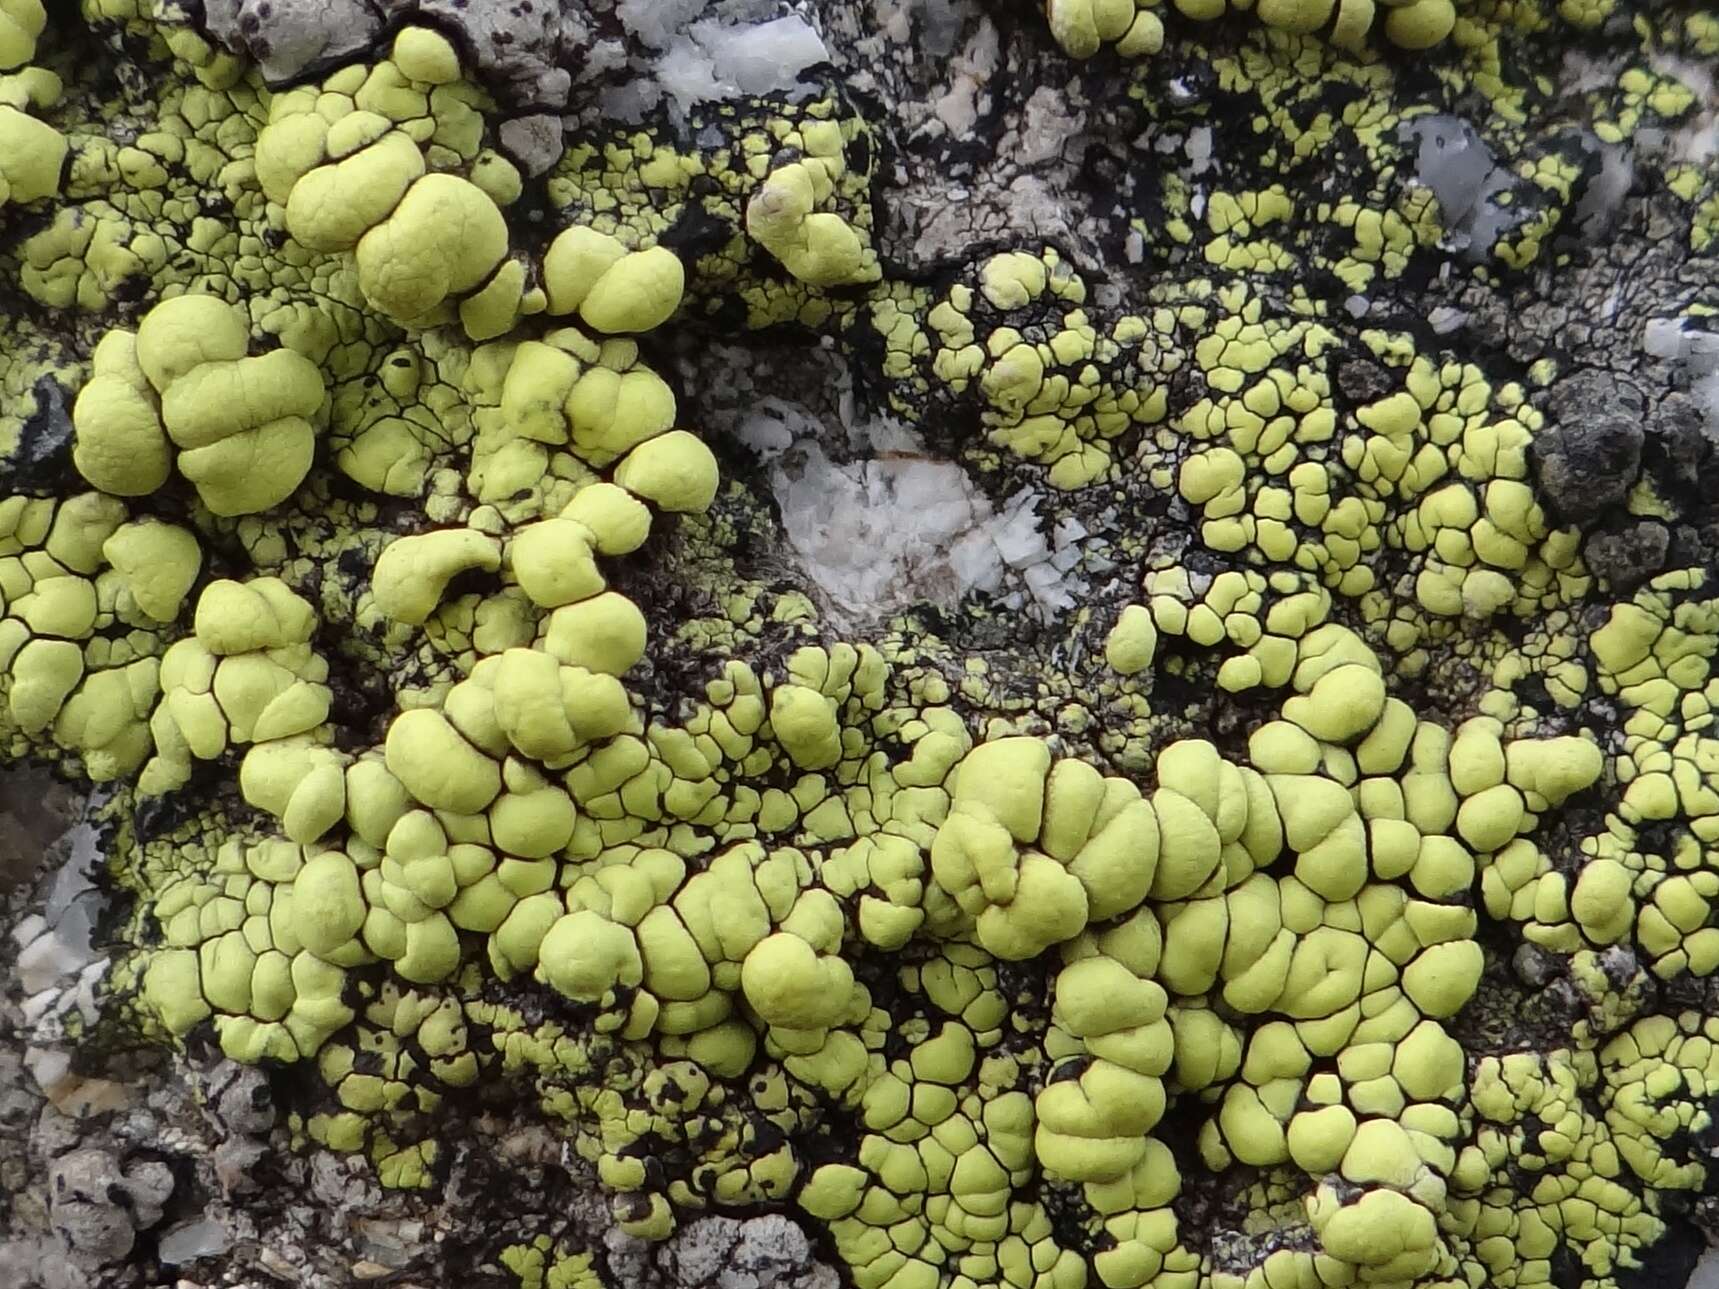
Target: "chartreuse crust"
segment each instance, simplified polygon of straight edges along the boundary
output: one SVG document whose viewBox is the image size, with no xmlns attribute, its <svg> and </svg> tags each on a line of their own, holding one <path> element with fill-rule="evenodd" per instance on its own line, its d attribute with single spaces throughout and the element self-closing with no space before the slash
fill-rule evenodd
<svg viewBox="0 0 1719 1289">
<path fill-rule="evenodd" d="M 1163 271 L 1117 309 L 1050 246 L 991 250 L 930 280 L 891 278 L 873 240 L 871 125 L 839 95 L 722 107 L 688 145 L 666 129 L 575 142 L 546 177 L 530 181 L 495 145 L 498 114 L 444 34 L 406 26 L 372 59 L 283 91 L 151 4 L 93 0 L 51 25 L 37 0 L 0 0 L 0 267 L 19 310 L 0 320 L 0 463 L 22 461 L 58 393 L 70 420 L 64 462 L 0 495 L 0 748 L 115 787 L 111 878 L 137 901 L 108 983 L 122 1023 L 165 1044 L 207 1035 L 231 1057 L 316 1071 L 293 1119 L 297 1144 L 366 1154 L 387 1186 L 437 1185 L 443 1103 L 475 1084 L 514 1086 L 596 1171 L 625 1231 L 656 1239 L 705 1208 L 775 1204 L 817 1228 L 861 1289 L 1296 1289 L 1409 1286 L 1615 1285 L 1667 1231 L 1667 1197 L 1710 1185 L 1698 1142 L 1719 1084 L 1719 1022 L 1660 1004 L 1655 989 L 1719 971 L 1719 745 L 1711 735 L 1719 589 L 1696 567 L 1612 593 L 1535 487 L 1529 456 L 1546 423 L 1532 388 L 1409 327 L 1360 327 L 1308 283 L 1387 289 L 1446 232 L 1396 128 L 1423 112 L 1396 80 L 1406 49 L 1497 108 L 1488 129 L 1522 211 L 1476 268 L 1481 280 L 1547 258 L 1587 160 L 1530 121 L 1539 89 L 1507 78 L 1505 54 L 1609 22 L 1622 1 L 1518 6 L 1260 0 L 1227 49 L 1204 50 L 1224 3 L 1051 2 L 1048 29 L 1069 55 L 1143 57 L 1179 41 L 1252 116 L 1264 150 L 1198 198 L 1167 171 L 1126 236 Z M 898 415 L 977 427 L 963 461 L 1030 474 L 1131 566 L 1058 626 L 1079 648 L 970 655 L 915 622 L 849 642 L 821 628 L 808 598 L 748 579 L 735 536 L 764 503 L 721 469 L 698 413 L 649 363 L 640 336 L 707 319 L 818 329 L 867 364 Z M 119 143 L 69 53 L 84 28 L 143 53 L 152 90 Z M 1521 944 L 1552 962 L 1582 1019 L 1547 1042 L 1480 1037 L 1518 1022 L 1506 956 Z M 1591 102 L 1608 138 L 1681 120 L 1690 103 L 1642 71 Z M 493 1248 L 521 1285 L 595 1289 L 593 1256 L 546 1235 Z M 1639 17 L 1644 46 L 1701 51 L 1719 35 L 1695 19 Z M 1668 175 L 1702 251 L 1711 173 Z M 1305 182 L 1311 155 L 1330 155 L 1342 185 Z M 1132 107 L 1149 123 L 1167 109 L 1139 80 Z M 1676 518 L 1646 483 L 1631 507 Z"/>
</svg>

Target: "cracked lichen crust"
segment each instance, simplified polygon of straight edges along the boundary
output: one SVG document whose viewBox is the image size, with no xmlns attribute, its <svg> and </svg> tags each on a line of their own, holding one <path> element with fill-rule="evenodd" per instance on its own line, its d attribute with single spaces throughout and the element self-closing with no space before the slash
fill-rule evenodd
<svg viewBox="0 0 1719 1289">
<path fill-rule="evenodd" d="M 1719 53 L 1719 26 L 1678 6 L 1266 0 L 1258 5 L 1051 0 L 1042 37 L 1107 74 L 1121 119 L 1192 161 L 1146 172 L 1104 224 L 1111 270 L 1028 236 L 908 267 L 883 243 L 888 121 L 837 81 L 637 128 L 593 127 L 544 168 L 507 153 L 507 95 L 478 84 L 461 28 L 408 25 L 287 87 L 218 42 L 242 5 L 194 21 L 175 5 L 96 0 L 51 21 L 36 0 L 0 2 L 0 753 L 109 785 L 107 885 L 129 896 L 106 986 L 107 1025 L 172 1046 L 293 1070 L 291 1144 L 364 1155 L 388 1187 L 436 1188 L 461 1117 L 503 1098 L 553 1127 L 606 1188 L 623 1231 L 656 1240 L 702 1210 L 765 1206 L 803 1220 L 860 1289 L 1250 1289 L 1632 1283 L 1709 1176 L 1702 1145 L 1719 1085 L 1719 1024 L 1701 1006 L 1719 958 L 1719 759 L 1709 443 L 1580 408 L 1560 351 L 1522 362 L 1413 309 L 1443 274 L 1505 297 L 1540 271 L 1579 272 L 1626 146 L 1656 147 L 1699 122 L 1684 60 Z M 984 595 L 839 637 L 773 541 L 771 499 L 714 420 L 722 397 L 676 376 L 677 346 L 789 330 L 845 355 L 871 408 L 906 419 L 993 491 L 1027 485 L 1092 545 L 1070 613 L 1026 631 Z M 1650 344 L 1705 379 L 1719 170 L 1689 153 L 1633 172 L 1689 259 Z M 601 1286 L 603 1258 L 555 1234 L 488 1231 L 488 1264 L 529 1286 Z M 1599 33 L 1623 53 L 1567 102 L 1531 71 Z"/>
</svg>

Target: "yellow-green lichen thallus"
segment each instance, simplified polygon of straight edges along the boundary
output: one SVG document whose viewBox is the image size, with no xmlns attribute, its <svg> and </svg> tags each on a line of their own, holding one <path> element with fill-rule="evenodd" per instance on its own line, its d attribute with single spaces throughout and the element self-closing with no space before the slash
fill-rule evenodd
<svg viewBox="0 0 1719 1289">
<path fill-rule="evenodd" d="M 1109 69 L 1124 111 L 1165 138 L 1218 129 L 1239 153 L 1197 184 L 1167 165 L 1104 235 L 1145 267 L 1126 289 L 1025 235 L 923 275 L 892 271 L 874 210 L 875 123 L 837 90 L 707 108 L 694 135 L 655 125 L 578 138 L 536 179 L 499 146 L 501 113 L 446 34 L 407 25 L 371 56 L 283 90 L 155 0 L 83 0 L 81 16 L 0 0 L 0 292 L 0 591 L 0 751 L 114 787 L 108 879 L 134 899 L 107 982 L 111 1022 L 170 1046 L 207 1036 L 231 1058 L 314 1070 L 291 1110 L 292 1144 L 364 1155 L 388 1187 L 435 1188 L 462 1089 L 508 1087 L 592 1168 L 627 1233 L 659 1240 L 691 1213 L 770 1204 L 813 1227 L 859 1289 L 1292 1289 L 1622 1286 L 1668 1229 L 1668 1198 L 1711 1186 L 1698 1140 L 1719 1090 L 1719 1023 L 1686 1002 L 1719 968 L 1719 589 L 1694 565 L 1613 588 L 1531 468 L 1560 354 L 1519 365 L 1465 353 L 1427 321 L 1367 310 L 1443 254 L 1482 289 L 1558 264 L 1601 163 L 1516 57 L 1614 30 L 1630 65 L 1583 94 L 1584 129 L 1608 146 L 1695 120 L 1678 59 L 1719 52 L 1712 18 L 1609 1 L 1050 0 L 1042 55 Z M 987 479 L 1038 488 L 1053 515 L 1103 539 L 1108 573 L 1046 635 L 1002 648 L 980 597 L 949 611 L 946 642 L 913 614 L 849 641 L 744 548 L 777 519 L 659 369 L 667 331 L 711 323 L 815 331 L 863 365 L 881 400 Z M 1478 247 L 1416 169 L 1416 124 L 1437 114 L 1418 78 L 1492 109 L 1483 131 L 1509 217 Z M 487 1232 L 489 1262 L 529 1289 L 601 1289 L 603 1260 L 557 1233 Z M 1685 158 L 1660 177 L 1680 248 L 1719 250 L 1719 171 Z M 1235 112 L 1175 104 L 1150 70 L 1167 53 L 1193 61 Z M 1552 1034 L 1512 973 L 1513 956 L 1556 978 L 1573 1021 Z M 146 63 L 148 92 L 118 97 L 75 56 L 92 46 Z M 1628 492 L 1629 515 L 1676 523 L 1682 502 L 1650 470 Z M 51 470 L 32 454 L 60 399 L 69 442 Z"/>
</svg>

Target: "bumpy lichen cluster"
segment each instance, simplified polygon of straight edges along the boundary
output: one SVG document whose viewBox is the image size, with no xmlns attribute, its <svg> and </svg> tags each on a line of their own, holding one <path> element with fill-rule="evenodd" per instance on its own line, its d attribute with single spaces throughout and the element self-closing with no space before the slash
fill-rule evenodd
<svg viewBox="0 0 1719 1289">
<path fill-rule="evenodd" d="M 22 313 L 0 324 L 0 747 L 114 786 L 109 873 L 134 899 L 108 987 L 122 1023 L 170 1044 L 211 1036 L 231 1058 L 315 1069 L 293 1119 L 294 1142 L 365 1154 L 390 1187 L 437 1183 L 441 1124 L 476 1086 L 516 1088 L 596 1171 L 626 1231 L 655 1239 L 704 1208 L 776 1204 L 815 1224 L 863 1289 L 1198 1289 L 1549 1283 L 1554 1258 L 1609 1286 L 1665 1233 L 1664 1196 L 1709 1185 L 1695 1140 L 1719 1086 L 1715 1022 L 1655 991 L 1719 971 L 1719 745 L 1711 736 L 1719 600 L 1694 566 L 1615 593 L 1583 561 L 1583 530 L 1548 504 L 1529 465 L 1547 423 L 1532 373 L 1502 372 L 1402 320 L 1355 323 L 1336 294 L 1386 286 L 1442 252 L 1439 200 L 1411 175 L 1415 107 L 1371 42 L 1453 49 L 1434 74 L 1491 96 L 1521 215 L 1474 268 L 1485 279 L 1546 257 L 1602 162 L 1572 141 L 1538 137 L 1499 52 L 1557 22 L 1591 29 L 1613 5 L 1261 4 L 1240 45 L 1200 54 L 1243 110 L 1254 183 L 1195 195 L 1169 170 L 1115 232 L 1154 272 L 1115 309 L 1056 248 L 991 249 L 927 282 L 890 276 L 874 242 L 872 124 L 838 93 L 712 109 L 690 143 L 666 127 L 577 142 L 536 180 L 499 150 L 493 104 L 446 35 L 409 25 L 374 59 L 279 92 L 172 12 L 102 0 L 51 30 L 34 0 L 0 0 L 0 264 Z M 970 651 L 913 616 L 852 642 L 823 630 L 809 598 L 747 571 L 741 533 L 766 503 L 721 470 L 698 408 L 647 361 L 654 332 L 736 322 L 819 330 L 867 364 L 885 399 L 983 471 L 1028 474 L 1109 526 L 1115 588 L 1072 613 L 1056 656 Z M 1071 55 L 1152 53 L 1224 5 L 1050 4 L 1050 31 Z M 1515 1031 L 1508 956 L 1525 943 L 1584 1013 L 1547 1042 Z M 158 74 L 151 90 L 106 107 L 74 66 L 79 41 L 113 36 Z M 529 1286 L 598 1284 L 587 1254 L 496 1237 L 495 1260 Z M 1627 76 L 1593 111 L 1615 137 L 1691 108 L 1666 86 Z M 1644 46 L 1699 47 L 1710 26 L 1642 18 Z M 1648 474 L 1631 491 L 1634 513 L 1675 516 Z M 1667 178 L 1688 204 L 1715 183 L 1711 167 Z M 1163 126 L 1171 108 L 1134 80 L 1141 120 Z M 1346 192 L 1303 182 L 1333 155 Z"/>
<path fill-rule="evenodd" d="M 1386 0 L 1382 16 L 1371 0 L 1262 0 L 1256 5 L 1250 0 L 1175 0 L 1173 8 L 1179 17 L 1201 23 L 1213 22 L 1232 11 L 1253 11 L 1258 21 L 1272 30 L 1295 36 L 1323 32 L 1334 46 L 1355 53 L 1366 51 L 1376 23 L 1386 41 L 1399 49 L 1422 50 L 1436 46 L 1450 36 L 1457 21 L 1457 7 L 1449 0 L 1409 0 L 1393 4 Z M 1164 7 L 1153 0 L 1047 0 L 1045 7 L 1050 28 L 1059 45 L 1074 58 L 1088 58 L 1108 45 L 1128 59 L 1157 53 L 1164 47 Z"/>
</svg>

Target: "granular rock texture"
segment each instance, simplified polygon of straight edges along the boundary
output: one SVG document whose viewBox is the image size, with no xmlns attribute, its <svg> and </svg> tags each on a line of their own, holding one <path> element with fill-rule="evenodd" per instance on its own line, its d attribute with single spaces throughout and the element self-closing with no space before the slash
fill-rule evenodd
<svg viewBox="0 0 1719 1289">
<path fill-rule="evenodd" d="M 0 1278 L 21 1287 L 456 1285 L 501 1289 L 1452 1289 L 1682 1286 L 1719 1230 L 1713 1109 L 1719 1093 L 1719 583 L 1719 18 L 1694 0 L 1051 0 L 1042 6 L 951 0 L 0 0 L 0 935 Z"/>
</svg>

